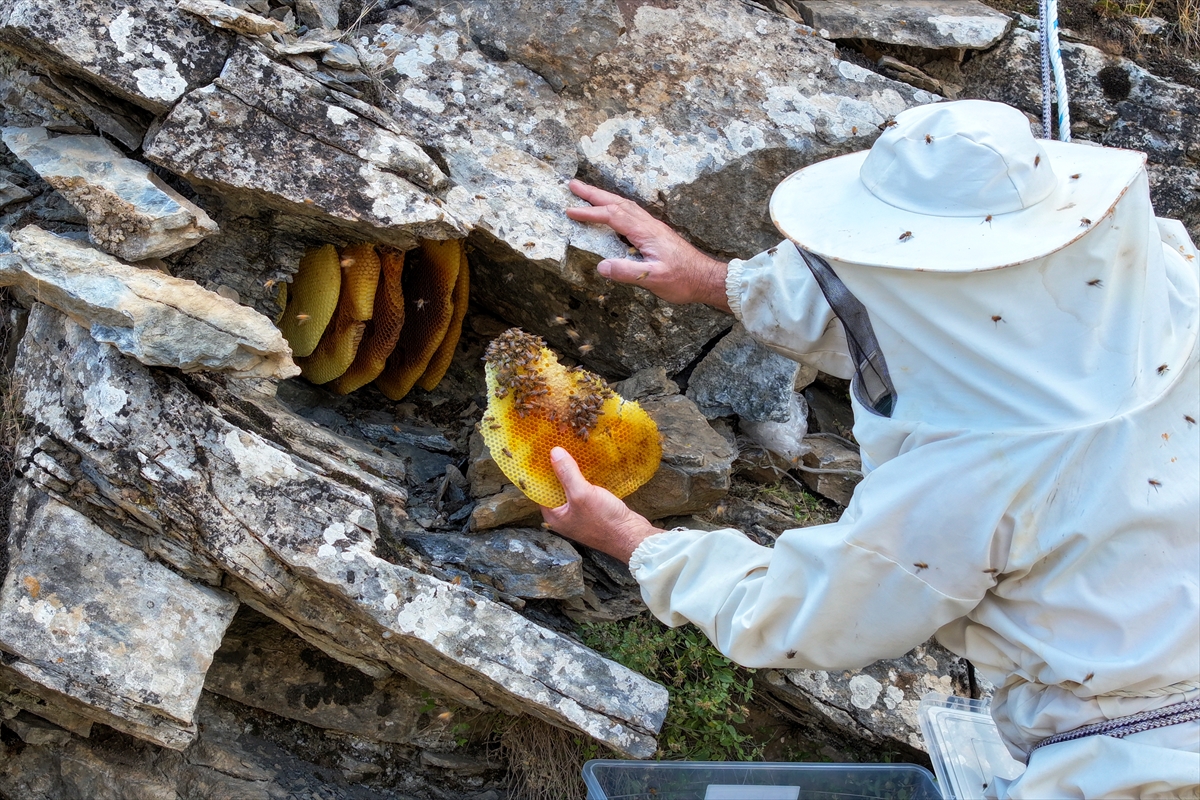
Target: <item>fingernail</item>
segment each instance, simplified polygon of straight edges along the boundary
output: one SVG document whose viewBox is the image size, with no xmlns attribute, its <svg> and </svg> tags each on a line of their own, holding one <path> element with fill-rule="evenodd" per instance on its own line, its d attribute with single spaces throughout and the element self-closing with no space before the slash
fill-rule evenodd
<svg viewBox="0 0 1200 800">
<path fill-rule="evenodd" d="M 552 449 L 550 456 L 553 462 L 560 462 L 568 455 L 564 448 L 556 447 Z"/>
<path fill-rule="evenodd" d="M 603 277 L 607 278 L 611 276 L 612 266 L 608 261 L 602 261 L 597 266 L 597 272 Z"/>
</svg>

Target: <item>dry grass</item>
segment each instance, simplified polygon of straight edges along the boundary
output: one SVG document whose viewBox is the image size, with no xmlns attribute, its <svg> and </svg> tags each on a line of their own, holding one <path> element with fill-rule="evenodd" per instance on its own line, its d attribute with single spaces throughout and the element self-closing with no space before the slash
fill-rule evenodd
<svg viewBox="0 0 1200 800">
<path fill-rule="evenodd" d="M 572 734 L 531 717 L 522 717 L 513 721 L 500 736 L 499 748 L 507 766 L 507 783 L 510 800 L 584 800 L 585 795 L 581 772 L 584 763 L 588 757 L 587 748 L 578 735 Z"/>
</svg>

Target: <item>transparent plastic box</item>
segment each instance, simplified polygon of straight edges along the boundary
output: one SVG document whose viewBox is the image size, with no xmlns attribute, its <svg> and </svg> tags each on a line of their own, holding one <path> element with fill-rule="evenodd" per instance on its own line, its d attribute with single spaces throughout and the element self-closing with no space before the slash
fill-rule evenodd
<svg viewBox="0 0 1200 800">
<path fill-rule="evenodd" d="M 582 774 L 591 800 L 942 800 L 933 775 L 921 766 L 909 764 L 837 764 L 714 762 L 649 762 L 610 760 L 593 760 L 586 763 Z"/>
<path fill-rule="evenodd" d="M 946 800 L 983 800 L 992 788 L 991 797 L 996 795 L 994 784 L 999 779 L 1010 781 L 1020 776 L 1025 770 L 1025 765 L 1011 756 L 989 712 L 989 701 L 964 698 L 931 692 L 923 697 L 918 708 L 919 721 L 942 793 Z"/>
</svg>

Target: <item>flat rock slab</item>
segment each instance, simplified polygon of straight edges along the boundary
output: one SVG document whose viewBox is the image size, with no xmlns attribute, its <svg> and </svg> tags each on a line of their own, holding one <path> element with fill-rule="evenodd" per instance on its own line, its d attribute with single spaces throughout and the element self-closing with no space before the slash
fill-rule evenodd
<svg viewBox="0 0 1200 800">
<path fill-rule="evenodd" d="M 189 90 L 208 83 L 220 70 L 235 38 L 230 32 L 216 30 L 203 20 L 177 9 L 174 3 L 157 0 L 123 0 L 119 3 L 102 0 L 14 0 L 0 10 L 0 40 L 63 71 L 79 76 L 124 99 L 156 113 L 164 113 Z"/>
<path fill-rule="evenodd" d="M 854 38 L 929 49 L 963 49 L 984 50 L 996 44 L 1012 26 L 1012 18 L 976 0 L 799 0 L 798 5 L 805 22 L 827 39 L 847 39 Z"/>
<path fill-rule="evenodd" d="M 755 422 L 785 422 L 789 416 L 789 405 L 799 364 L 770 350 L 747 333 L 743 325 L 739 322 L 697 365 L 688 382 L 687 395 L 708 419 L 735 414 L 744 420 Z"/>
<path fill-rule="evenodd" d="M 111 343 L 123 353 L 150 365 L 172 367 L 187 371 L 209 370 L 227 372 L 236 377 L 287 378 L 299 374 L 287 342 L 267 318 L 189 280 L 179 279 L 158 271 L 130 266 L 80 241 L 60 237 L 31 225 L 12 234 L 14 253 L 0 255 L 0 285 L 21 287 L 32 297 L 58 309 L 89 330 L 98 341 Z"/>
<path fill-rule="evenodd" d="M 136 526 L 150 539 L 174 542 L 161 555 L 186 572 L 198 560 L 222 572 L 223 585 L 244 601 L 342 662 L 380 678 L 399 671 L 436 693 L 465 705 L 531 714 L 555 725 L 580 731 L 626 755 L 649 758 L 656 750 L 654 736 L 666 714 L 667 690 L 638 674 L 471 591 L 373 554 L 381 518 L 369 494 L 328 478 L 322 468 L 224 419 L 175 377 L 149 369 L 99 341 L 61 315 L 41 304 L 33 308 L 14 373 L 27 383 L 22 408 L 37 431 L 21 443 L 21 474 L 109 519 Z"/>
<path fill-rule="evenodd" d="M 133 723 L 130 732 L 169 747 L 182 748 L 193 738 L 192 716 L 210 661 L 239 603 L 227 593 L 196 585 L 113 538 L 77 511 L 40 493 L 24 492 L 14 506 L 12 525 L 16 543 L 6 580 L 0 592 L 0 649 L 19 658 L 9 667 L 33 681 Z"/>
<path fill-rule="evenodd" d="M 466 570 L 474 580 L 479 580 L 509 594 L 524 598 L 546 598 L 563 599 L 580 596 L 585 592 L 580 555 L 566 540 L 552 533 L 537 528 L 511 528 L 480 535 L 414 532 L 401 536 L 404 543 L 437 566 L 448 565 Z"/>
<path fill-rule="evenodd" d="M 3 129 L 3 141 L 16 156 L 22 159 L 87 218 L 91 241 L 103 249 L 127 261 L 159 258 L 184 250 L 204 238 L 218 232 L 218 226 L 204 211 L 169 187 L 143 164 L 123 156 L 117 148 L 99 136 L 60 136 L 52 139 L 44 127 Z"/>
</svg>

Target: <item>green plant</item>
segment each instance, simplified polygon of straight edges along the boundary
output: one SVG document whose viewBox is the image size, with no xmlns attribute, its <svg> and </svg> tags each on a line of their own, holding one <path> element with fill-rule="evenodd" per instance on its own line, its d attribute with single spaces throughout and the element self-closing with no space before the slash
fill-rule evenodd
<svg viewBox="0 0 1200 800">
<path fill-rule="evenodd" d="M 597 623 L 583 626 L 582 635 L 586 644 L 622 664 L 667 686 L 671 694 L 667 714 L 660 737 L 659 758 L 706 760 L 755 760 L 761 758 L 763 747 L 752 735 L 739 729 L 746 721 L 749 711 L 747 707 L 753 693 L 753 670 L 741 668 L 722 655 L 701 632 L 692 627 L 669 629 L 647 614 L 623 622 Z"/>
</svg>

